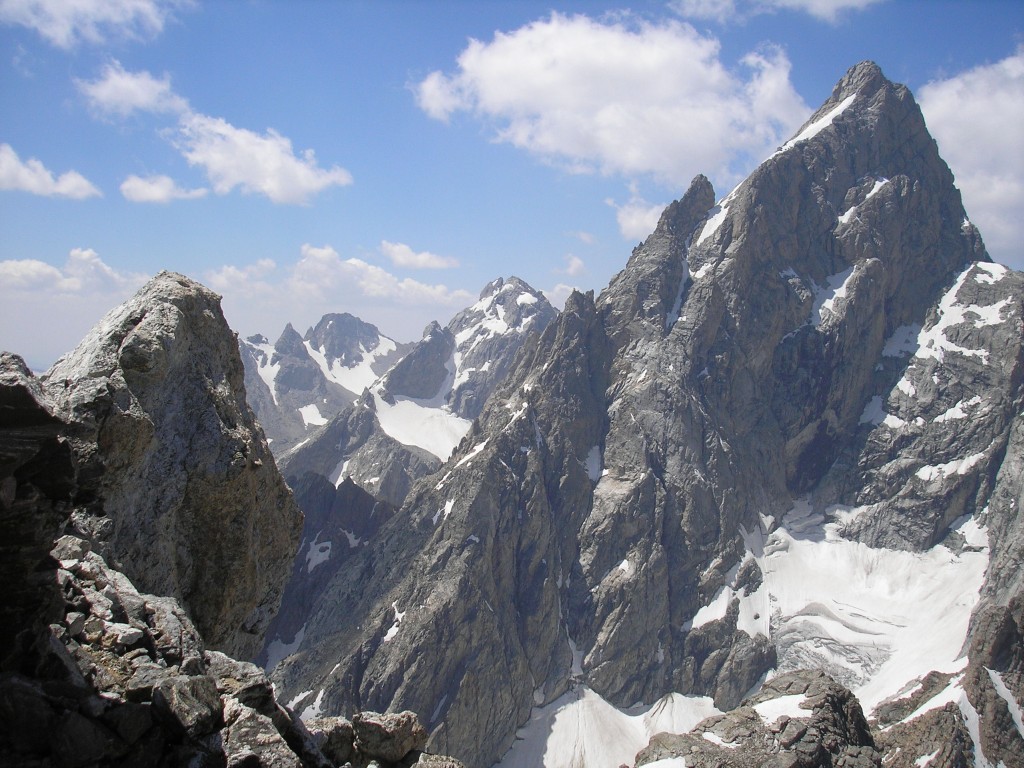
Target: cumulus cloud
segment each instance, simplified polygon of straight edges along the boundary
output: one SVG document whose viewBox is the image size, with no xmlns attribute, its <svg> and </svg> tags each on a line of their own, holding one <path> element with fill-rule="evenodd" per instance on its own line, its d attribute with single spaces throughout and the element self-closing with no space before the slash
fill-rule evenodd
<svg viewBox="0 0 1024 768">
<path fill-rule="evenodd" d="M 803 12 L 829 23 L 835 23 L 843 13 L 853 10 L 862 10 L 883 0 L 738 0 L 675 0 L 669 5 L 674 11 L 685 18 L 703 19 L 723 23 L 731 21 L 742 21 L 760 14 L 784 10 Z"/>
<path fill-rule="evenodd" d="M 433 72 L 415 87 L 418 104 L 429 116 L 445 121 L 457 112 L 467 112 L 495 126 L 497 141 L 506 142 L 576 172 L 593 171 L 631 176 L 646 173 L 675 186 L 683 186 L 700 171 L 734 179 L 770 152 L 805 119 L 810 110 L 789 81 L 790 64 L 782 49 L 768 46 L 741 59 L 742 72 L 732 71 L 721 62 L 719 41 L 676 19 L 652 23 L 626 14 L 608 21 L 556 13 L 508 33 L 498 32 L 490 42 L 472 40 L 458 58 L 455 73 Z"/>
<path fill-rule="evenodd" d="M 12 190 L 23 191 L 42 196 L 82 199 L 101 195 L 101 191 L 77 171 L 68 171 L 56 177 L 37 159 L 33 158 L 23 161 L 9 144 L 0 144 L 0 190 Z"/>
<path fill-rule="evenodd" d="M 573 277 L 581 275 L 585 270 L 585 264 L 582 259 L 572 254 L 567 254 L 564 259 L 565 263 L 565 267 L 559 271 Z"/>
<path fill-rule="evenodd" d="M 344 186 L 352 183 L 351 173 L 338 166 L 322 168 L 311 148 L 297 154 L 290 140 L 273 129 L 260 133 L 237 127 L 222 118 L 213 117 L 192 111 L 187 101 L 173 90 L 168 74 L 158 78 L 146 71 L 128 72 L 116 61 L 105 66 L 97 80 L 76 82 L 89 104 L 100 114 L 125 118 L 137 112 L 177 116 L 177 126 L 168 132 L 174 145 L 191 165 L 201 168 L 215 193 L 223 196 L 238 188 L 244 193 L 263 194 L 275 203 L 305 204 L 315 195 L 331 186 Z M 124 196 L 134 193 L 150 202 L 165 202 L 170 199 L 201 196 L 200 190 L 180 190 L 164 176 L 157 176 L 147 185 L 133 180 Z"/>
<path fill-rule="evenodd" d="M 93 249 L 72 249 L 62 267 L 36 259 L 0 260 L 0 305 L 4 306 L 4 312 L 0 313 L 0 347 L 23 355 L 31 366 L 38 370 L 49 366 L 60 355 L 73 349 L 89 330 L 106 312 L 126 299 L 145 282 L 146 275 L 119 271 L 104 262 Z M 54 311 L 54 299 L 59 299 L 60 313 Z"/>
<path fill-rule="evenodd" d="M 194 5 L 190 0 L 59 0 L 0 0 L 0 23 L 23 26 L 34 30 L 50 43 L 60 48 L 69 49 L 82 42 L 99 44 L 113 38 L 145 39 L 158 35 L 176 10 Z"/>
<path fill-rule="evenodd" d="M 1024 269 L 1024 224 L 1019 213 L 1024 209 L 1024 93 L 1024 45 L 1011 55 L 993 64 L 974 68 L 949 78 L 932 81 L 918 90 L 918 97 L 930 131 L 938 143 L 940 152 L 953 171 L 968 214 L 981 231 L 990 254 L 995 259 L 1018 269 Z"/>
<path fill-rule="evenodd" d="M 344 186 L 352 183 L 351 173 L 337 165 L 327 170 L 318 166 L 314 151 L 309 149 L 296 156 L 289 139 L 270 129 L 264 134 L 236 127 L 222 119 L 199 114 L 192 114 L 182 119 L 177 145 L 189 163 L 202 168 L 216 193 L 224 195 L 237 187 L 247 193 L 262 193 L 275 203 L 305 204 L 310 197 L 331 186 Z"/>
<path fill-rule="evenodd" d="M 92 81 L 76 80 L 76 85 L 93 109 L 101 114 L 125 118 L 138 111 L 146 112 L 182 114 L 189 110 L 188 101 L 173 91 L 169 75 L 158 78 L 147 71 L 129 72 L 116 59 L 104 66 L 98 79 Z"/>
<path fill-rule="evenodd" d="M 579 290 L 574 286 L 562 283 L 559 283 L 551 289 L 545 289 L 542 291 L 550 304 L 561 311 L 564 307 L 565 302 L 574 290 Z"/>
<path fill-rule="evenodd" d="M 407 245 L 403 243 L 394 243 L 387 241 L 381 241 L 380 252 L 389 259 L 395 266 L 422 269 L 441 269 L 457 267 L 459 263 L 456 258 L 441 256 L 425 251 L 421 252 L 415 252 Z"/>
<path fill-rule="evenodd" d="M 619 204 L 614 200 L 610 198 L 604 202 L 615 209 L 617 222 L 623 238 L 630 240 L 643 240 L 654 231 L 666 204 L 660 203 L 651 204 L 639 194 L 635 185 L 630 186 L 630 200 L 623 204 Z"/>
<path fill-rule="evenodd" d="M 226 266 L 203 275 L 204 282 L 223 294 L 225 314 L 236 329 L 246 334 L 256 332 L 272 335 L 291 322 L 298 328 L 313 324 L 326 312 L 347 311 L 378 323 L 400 338 L 413 339 L 430 320 L 448 318 L 453 311 L 472 303 L 475 297 L 467 291 L 399 276 L 382 267 L 357 258 L 344 258 L 330 245 L 317 246 L 306 244 L 301 247 L 300 256 L 294 263 L 281 265 L 267 259 L 243 266 Z"/>
<path fill-rule="evenodd" d="M 126 199 L 133 202 L 162 204 L 178 199 L 195 199 L 203 197 L 207 194 L 208 190 L 204 188 L 188 189 L 180 188 L 173 179 L 164 175 L 145 177 L 130 175 L 120 184 L 120 191 Z"/>
</svg>

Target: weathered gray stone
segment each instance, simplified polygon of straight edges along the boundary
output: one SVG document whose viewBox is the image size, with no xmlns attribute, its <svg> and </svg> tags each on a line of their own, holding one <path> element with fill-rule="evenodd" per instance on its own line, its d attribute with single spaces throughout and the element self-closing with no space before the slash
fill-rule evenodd
<svg viewBox="0 0 1024 768">
<path fill-rule="evenodd" d="M 153 714 L 164 722 L 175 725 L 192 738 L 196 738 L 212 733 L 223 724 L 222 705 L 215 682 L 210 676 L 191 676 L 177 675 L 163 678 L 152 689 Z"/>
<path fill-rule="evenodd" d="M 422 749 L 427 739 L 427 733 L 414 713 L 406 711 L 398 713 L 387 713 L 361 712 L 354 715 L 351 722 L 354 738 L 354 747 L 364 758 L 377 759 L 388 762 L 398 762 L 411 752 Z"/>
<path fill-rule="evenodd" d="M 80 462 L 97 480 L 94 492 L 102 501 L 103 516 L 112 524 L 102 532 L 102 551 L 116 558 L 133 582 L 150 592 L 177 597 L 186 605 L 201 632 L 213 646 L 244 656 L 253 656 L 278 605 L 302 519 L 277 471 L 261 431 L 244 399 L 243 370 L 235 338 L 222 317 L 218 296 L 179 274 L 160 273 L 127 302 L 108 314 L 73 352 L 60 359 L 44 377 L 46 391 L 64 417 L 78 426 L 80 436 L 74 445 Z"/>
</svg>

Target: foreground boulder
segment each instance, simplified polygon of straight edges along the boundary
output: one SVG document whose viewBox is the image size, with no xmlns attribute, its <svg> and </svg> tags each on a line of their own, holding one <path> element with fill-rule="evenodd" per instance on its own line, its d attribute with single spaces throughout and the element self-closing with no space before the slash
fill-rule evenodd
<svg viewBox="0 0 1024 768">
<path fill-rule="evenodd" d="M 280 475 L 246 399 L 238 344 L 221 313 L 219 296 L 182 275 L 164 272 L 152 279 L 133 298 L 107 314 L 74 351 L 59 360 L 41 380 L 57 412 L 73 426 L 73 444 L 81 472 L 80 503 L 71 524 L 145 591 L 179 599 L 211 646 L 247 659 L 258 651 L 269 622 L 277 610 L 301 531 L 301 515 Z"/>
</svg>

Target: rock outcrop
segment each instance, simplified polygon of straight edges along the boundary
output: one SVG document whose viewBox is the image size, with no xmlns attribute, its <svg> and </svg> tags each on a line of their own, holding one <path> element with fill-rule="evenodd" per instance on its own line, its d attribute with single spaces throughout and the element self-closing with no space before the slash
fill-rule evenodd
<svg viewBox="0 0 1024 768">
<path fill-rule="evenodd" d="M 72 525 L 145 591 L 179 598 L 210 646 L 247 659 L 255 655 L 277 606 L 298 542 L 302 518 L 245 400 L 242 365 L 236 342 L 221 313 L 218 296 L 185 277 L 165 272 L 154 278 L 131 299 L 108 314 L 73 351 L 59 360 L 41 380 L 58 413 L 75 426 L 74 445 L 84 492 L 92 497 L 74 512 Z"/>
<path fill-rule="evenodd" d="M 6 765 L 61 766 L 260 766 L 326 768 L 342 765 L 438 765 L 461 768 L 459 762 L 420 752 L 427 735 L 413 715 L 358 714 L 355 729 L 341 718 L 327 718 L 310 729 L 278 700 L 262 669 L 209 648 L 186 606 L 174 597 L 143 592 L 110 559 L 132 551 L 130 513 L 180 515 L 184 504 L 220 503 L 229 520 L 211 525 L 210 534 L 224 539 L 220 553 L 202 557 L 209 574 L 232 574 L 272 593 L 282 576 L 272 569 L 294 553 L 295 516 L 281 520 L 274 493 L 281 488 L 292 512 L 295 506 L 269 458 L 254 489 L 268 494 L 268 501 L 245 497 L 246 507 L 228 504 L 218 494 L 202 495 L 217 470 L 228 488 L 238 488 L 239 467 L 216 463 L 221 453 L 264 456 L 268 450 L 244 405 L 237 354 L 221 370 L 214 349 L 233 349 L 233 338 L 220 318 L 216 297 L 180 276 L 160 275 L 126 306 L 112 312 L 89 338 L 95 350 L 80 348 L 61 365 L 60 408 L 17 356 L 0 353 L 0 519 L 4 523 L 3 562 L 5 594 L 0 651 L 0 762 Z M 225 526 L 283 526 L 284 552 L 255 551 L 264 560 L 239 569 Z M 148 460 L 203 480 L 197 485 L 158 484 L 144 471 Z M 178 420 L 204 422 L 181 446 L 167 410 L 174 404 L 195 406 L 195 412 L 179 411 Z M 224 421 L 219 439 L 210 424 L 209 407 Z M 168 542 L 184 551 L 195 539 L 185 537 Z M 150 487 L 128 487 L 141 476 L 150 480 Z M 166 374 L 164 397 L 159 396 L 159 374 Z M 273 540 L 249 532 L 247 542 Z M 134 423 L 136 442 L 123 434 Z M 62 409 L 78 419 L 65 421 Z M 220 585 L 230 598 L 232 585 Z"/>
<path fill-rule="evenodd" d="M 860 698 L 869 717 L 932 672 L 955 675 L 968 703 L 956 708 L 961 725 L 977 710 L 994 754 L 1015 755 L 1017 727 L 1000 743 L 995 735 L 1012 709 L 1014 664 L 958 661 L 965 640 L 992 634 L 979 619 L 967 626 L 972 606 L 997 604 L 1020 626 L 1019 535 L 1024 277 L 990 262 L 909 90 L 886 80 L 876 65 L 865 62 L 851 69 L 801 131 L 716 205 L 709 181 L 698 176 L 598 298 L 576 294 L 542 336 L 530 342 L 443 468 L 417 485 L 369 543 L 353 551 L 307 617 L 299 649 L 276 667 L 272 679 L 291 696 L 306 691 L 331 713 L 364 708 L 418 711 L 430 733 L 429 746 L 482 766 L 499 759 L 534 706 L 549 704 L 573 685 L 587 686 L 618 707 L 655 701 L 668 691 L 712 697 L 720 710 L 734 709 L 768 672 L 819 668 Z M 870 744 L 854 740 L 837 761 L 873 761 Z M 925 649 L 914 648 L 914 630 L 936 636 Z M 927 591 L 929 579 L 948 586 Z"/>
</svg>

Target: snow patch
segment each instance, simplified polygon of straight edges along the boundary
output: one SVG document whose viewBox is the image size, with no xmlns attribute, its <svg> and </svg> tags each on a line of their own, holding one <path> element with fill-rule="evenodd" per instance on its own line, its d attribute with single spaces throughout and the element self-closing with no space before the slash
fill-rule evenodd
<svg viewBox="0 0 1024 768">
<path fill-rule="evenodd" d="M 306 406 L 299 408 L 299 411 L 305 426 L 321 426 L 327 423 L 327 419 L 322 416 L 316 404 L 313 403 Z"/>
<path fill-rule="evenodd" d="M 1013 694 L 1006 685 L 1002 678 L 1000 672 L 986 668 L 987 672 L 998 695 L 1005 701 L 1019 735 L 1024 739 L 1024 718 L 1022 718 L 1022 711 L 1020 705 L 1016 700 Z"/>
<path fill-rule="evenodd" d="M 799 706 L 806 700 L 805 694 L 794 694 L 792 695 L 785 695 L 756 704 L 752 707 L 759 715 L 764 723 L 769 726 L 773 724 L 781 717 L 808 717 L 812 712 Z"/>
<path fill-rule="evenodd" d="M 372 369 L 377 360 L 397 351 L 397 344 L 392 339 L 381 336 L 376 346 L 368 350 L 360 343 L 361 361 L 347 368 L 339 359 L 328 360 L 323 348 L 314 347 L 310 341 L 302 342 L 310 356 L 322 371 L 327 379 L 337 384 L 346 390 L 358 396 L 378 379 L 378 374 Z"/>
<path fill-rule="evenodd" d="M 279 637 L 272 641 L 267 648 L 267 660 L 264 668 L 267 673 L 271 673 L 278 664 L 293 653 L 300 647 L 304 637 L 306 627 L 305 623 L 296 634 L 291 642 L 286 643 Z"/>
<path fill-rule="evenodd" d="M 390 642 L 397 634 L 401 623 L 408 611 L 400 612 L 398 609 L 396 601 L 391 604 L 395 614 L 394 623 L 385 634 L 383 638 L 383 642 Z"/>
<path fill-rule="evenodd" d="M 319 717 L 322 714 L 321 709 L 323 698 L 325 693 L 325 689 L 321 689 L 313 703 L 303 709 L 303 710 L 299 716 L 304 723 Z"/>
<path fill-rule="evenodd" d="M 923 466 L 916 471 L 915 475 L 926 482 L 934 480 L 940 480 L 945 477 L 955 474 L 964 475 L 986 457 L 984 452 L 971 455 L 967 457 L 938 465 Z"/>
<path fill-rule="evenodd" d="M 790 149 L 797 144 L 815 137 L 823 130 L 832 124 L 835 119 L 852 104 L 856 97 L 855 93 L 854 95 L 849 96 L 828 112 L 807 126 L 797 135 L 788 141 L 771 156 L 774 157 Z"/>
<path fill-rule="evenodd" d="M 978 269 L 979 273 L 975 275 L 975 281 L 981 284 L 993 284 L 1004 278 L 1008 274 L 1010 270 L 1006 267 L 1000 264 L 980 262 L 975 265 Z"/>
<path fill-rule="evenodd" d="M 859 419 L 858 424 L 866 424 L 877 425 L 881 424 L 886 417 L 881 396 L 875 395 L 871 399 L 866 405 Z"/>
<path fill-rule="evenodd" d="M 763 585 L 772 609 L 771 633 L 779 651 L 779 671 L 821 667 L 855 692 L 868 714 L 883 700 L 930 671 L 955 672 L 962 664 L 960 657 L 972 609 L 976 605 L 989 557 L 987 546 L 955 553 L 941 544 L 921 553 L 875 548 L 839 537 L 842 522 L 828 523 L 806 498 L 797 500 L 776 529 L 766 538 L 759 561 L 764 576 Z M 957 530 L 975 539 L 984 538 L 975 519 L 960 521 Z"/>
<path fill-rule="evenodd" d="M 849 268 L 826 278 L 824 286 L 819 286 L 812 282 L 812 289 L 815 296 L 810 318 L 810 323 L 817 327 L 824 321 L 826 315 L 839 315 L 835 302 L 846 297 L 849 283 L 855 272 L 855 266 Z"/>
<path fill-rule="evenodd" d="M 599 481 L 603 472 L 603 459 L 599 445 L 595 445 L 588 453 L 584 463 L 584 466 L 591 481 L 595 483 Z"/>
<path fill-rule="evenodd" d="M 935 749 L 932 753 L 918 757 L 915 761 L 915 765 L 919 768 L 925 768 L 931 760 L 935 758 L 940 753 L 941 749 Z"/>
<path fill-rule="evenodd" d="M 307 568 L 307 573 L 310 573 L 315 567 L 329 559 L 331 551 L 332 541 L 318 542 L 319 533 L 309 545 L 306 556 Z"/>
<path fill-rule="evenodd" d="M 528 722 L 516 734 L 516 741 L 495 768 L 579 768 L 616 768 L 623 764 L 633 764 L 637 752 L 648 744 L 651 738 L 658 732 L 686 733 L 706 717 L 719 714 L 710 698 L 669 694 L 650 707 L 619 709 L 614 707 L 586 686 L 578 686 L 545 707 L 535 707 Z M 664 768 L 686 766 L 681 757 L 652 764 Z"/>
<path fill-rule="evenodd" d="M 385 401 L 378 392 L 373 392 L 378 422 L 385 433 L 402 444 L 420 447 L 444 461 L 448 459 L 455 448 L 470 429 L 472 422 L 455 415 L 436 403 L 397 396 L 393 405 Z"/>
<path fill-rule="evenodd" d="M 901 357 L 915 353 L 918 347 L 917 340 L 921 330 L 921 326 L 916 324 L 899 326 L 884 344 L 882 352 L 883 357 Z"/>
</svg>

